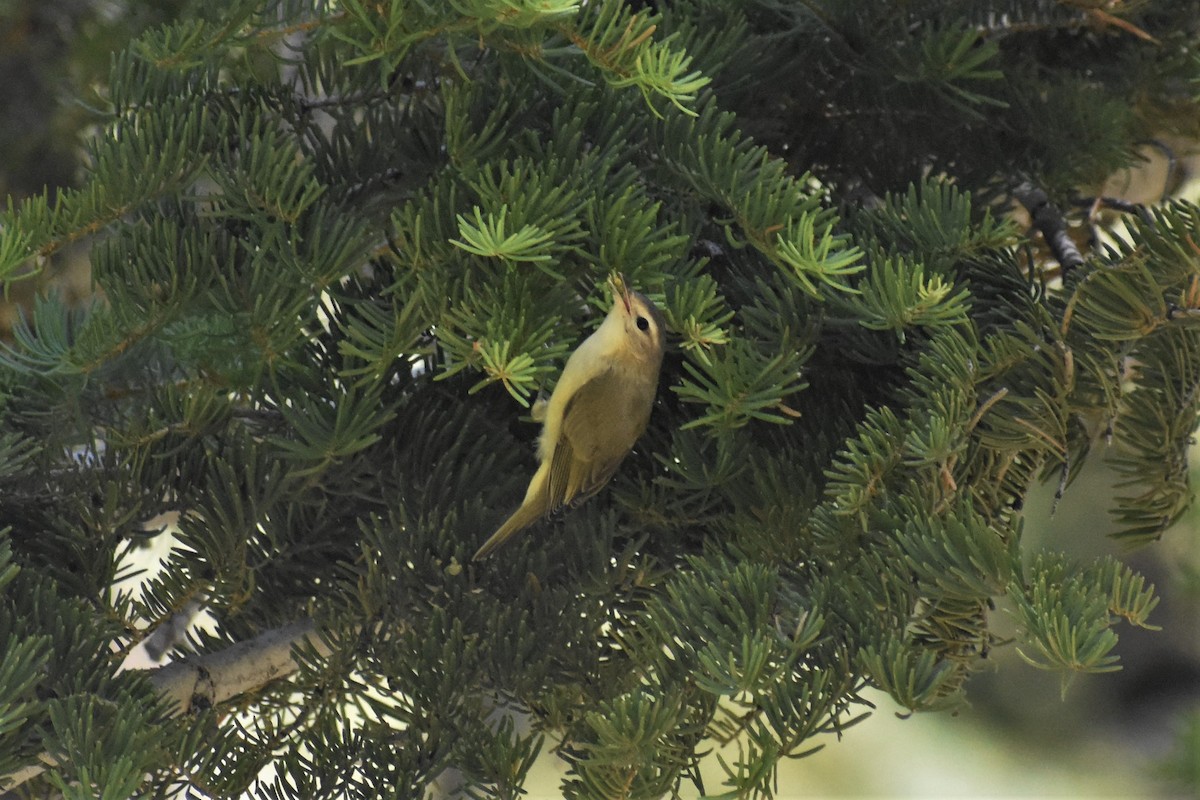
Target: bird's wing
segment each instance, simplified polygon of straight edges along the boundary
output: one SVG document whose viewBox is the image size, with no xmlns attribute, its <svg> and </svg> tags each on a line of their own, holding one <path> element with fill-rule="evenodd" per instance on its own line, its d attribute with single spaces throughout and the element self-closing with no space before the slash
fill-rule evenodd
<svg viewBox="0 0 1200 800">
<path fill-rule="evenodd" d="M 582 502 L 603 487 L 609 480 L 644 428 L 646 414 L 629 407 L 627 387 L 613 370 L 606 370 L 580 386 L 564 409 L 559 438 L 555 445 L 547 484 L 550 501 L 555 509 L 567 504 Z"/>
<path fill-rule="evenodd" d="M 570 482 L 572 465 L 574 461 L 574 455 L 569 443 L 560 439 L 555 445 L 551 457 L 550 467 L 545 486 L 546 508 L 546 513 L 550 514 L 562 507 L 568 499 L 567 492 Z"/>
</svg>

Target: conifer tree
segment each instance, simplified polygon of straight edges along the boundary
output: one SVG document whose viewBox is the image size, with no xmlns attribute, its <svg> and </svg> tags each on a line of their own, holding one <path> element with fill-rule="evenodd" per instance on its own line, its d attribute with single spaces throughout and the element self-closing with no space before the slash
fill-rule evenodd
<svg viewBox="0 0 1200 800">
<path fill-rule="evenodd" d="M 1040 478 L 1069 484 L 1085 459 L 1105 459 L 1124 477 L 1110 533 L 1131 545 L 1153 542 L 1191 502 L 1185 454 L 1200 411 L 1200 208 L 1177 200 L 1146 209 L 1086 194 L 1154 137 L 1200 135 L 1200 2 L 703 0 L 651 3 L 610 0 L 232 0 L 144 34 L 113 59 L 82 186 L 12 204 L 0 217 L 0 274 L 13 278 L 78 242 L 89 247 L 98 300 L 82 310 L 45 296 L 3 350 L 0 401 L 0 772 L 6 785 L 76 797 L 168 796 L 183 788 L 207 797 L 419 797 L 441 773 L 456 770 L 470 796 L 515 798 L 535 754 L 552 744 L 569 763 L 568 798 L 653 798 L 689 791 L 700 752 L 724 741 L 725 797 L 770 797 L 779 760 L 808 753 L 868 710 L 860 692 L 877 686 L 910 711 L 954 709 L 992 646 L 997 614 L 1014 614 L 1025 659 L 1067 675 L 1118 669 L 1118 626 L 1150 626 L 1155 589 L 1116 558 L 1081 564 L 1021 540 L 1022 499 Z M 518 501 L 535 464 L 529 406 L 607 309 L 604 278 L 615 270 L 664 309 L 671 336 L 651 426 L 603 493 L 529 531 L 484 563 L 468 559 Z M 127 653 L 145 640 L 167 642 L 170 664 L 154 671 L 118 671 Z M 153 542 L 169 553 L 157 568 L 129 584 L 130 557 Z"/>
</svg>

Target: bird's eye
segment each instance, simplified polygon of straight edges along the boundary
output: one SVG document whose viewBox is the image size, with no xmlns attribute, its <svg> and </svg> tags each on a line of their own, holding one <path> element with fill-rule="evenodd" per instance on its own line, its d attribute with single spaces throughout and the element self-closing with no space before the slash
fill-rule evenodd
<svg viewBox="0 0 1200 800">
<path fill-rule="evenodd" d="M 646 331 L 649 329 L 649 323 L 647 319 L 642 316 L 637 316 L 636 324 L 639 330 Z"/>
</svg>

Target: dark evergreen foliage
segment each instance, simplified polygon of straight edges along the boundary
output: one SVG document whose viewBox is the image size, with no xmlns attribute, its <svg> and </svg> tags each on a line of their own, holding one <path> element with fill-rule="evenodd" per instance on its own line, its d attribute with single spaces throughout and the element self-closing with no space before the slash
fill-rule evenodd
<svg viewBox="0 0 1200 800">
<path fill-rule="evenodd" d="M 1022 185 L 1044 192 L 1051 223 L 1082 188 L 1135 161 L 1138 141 L 1166 133 L 1200 135 L 1200 3 L 698 0 L 649 4 L 573 0 L 241 1 L 148 32 L 115 57 L 85 180 L 78 188 L 18 202 L 0 217 L 0 275 L 15 276 L 74 242 L 88 242 L 99 300 L 82 311 L 45 298 L 4 348 L 0 387 L 0 775 L 30 774 L 69 797 L 163 795 L 183 785 L 209 796 L 416 797 L 449 768 L 475 796 L 514 797 L 547 732 L 571 765 L 566 796 L 652 798 L 679 792 L 712 741 L 725 742 L 726 797 L 771 796 L 776 763 L 809 752 L 868 710 L 859 692 L 874 685 L 911 711 L 955 708 L 991 647 L 997 602 L 1012 610 L 1026 660 L 1068 674 L 1117 669 L 1117 624 L 1149 625 L 1155 589 L 1113 558 L 1082 565 L 1022 543 L 1020 504 L 1038 477 L 1068 482 L 1085 458 L 1107 458 L 1125 478 L 1110 532 L 1133 545 L 1153 541 L 1191 502 L 1185 458 L 1200 406 L 1200 208 L 1176 201 L 1135 216 L 1072 265 L 1009 215 Z M 672 335 L 651 427 L 606 491 L 479 564 L 466 560 L 516 502 L 532 469 L 536 429 L 521 416 L 605 309 L 604 276 L 617 269 L 664 309 Z M 175 716 L 144 677 L 115 671 L 130 649 L 199 606 L 215 621 L 174 648 L 211 654 L 298 619 L 314 617 L 324 643 L 297 650 L 298 670 L 219 707 Z M 137 591 L 116 590 L 130 552 L 170 535 L 170 557 Z"/>
</svg>

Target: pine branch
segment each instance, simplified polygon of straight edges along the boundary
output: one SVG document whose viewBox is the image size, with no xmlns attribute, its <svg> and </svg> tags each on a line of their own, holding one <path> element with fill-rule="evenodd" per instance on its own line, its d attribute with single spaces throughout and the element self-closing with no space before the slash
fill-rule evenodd
<svg viewBox="0 0 1200 800">
<path fill-rule="evenodd" d="M 178 713 L 185 714 L 195 710 L 223 704 L 237 697 L 257 690 L 276 680 L 286 677 L 297 669 L 298 665 L 293 656 L 293 649 L 298 646 L 311 646 L 320 656 L 327 656 L 331 651 L 321 638 L 312 619 L 304 619 L 263 633 L 249 640 L 232 645 L 224 650 L 172 663 L 153 671 L 148 677 L 161 695 L 177 704 Z"/>
<path fill-rule="evenodd" d="M 331 651 L 321 638 L 312 619 L 304 619 L 265 632 L 247 641 L 236 643 L 223 650 L 171 663 L 148 673 L 148 678 L 161 697 L 172 703 L 176 714 L 183 715 L 226 703 L 241 696 L 258 690 L 295 672 L 299 665 L 292 653 L 295 647 L 311 647 L 320 657 L 328 656 Z M 47 752 L 37 756 L 41 763 L 28 766 L 0 778 L 0 791 L 11 791 L 58 764 Z"/>
</svg>

